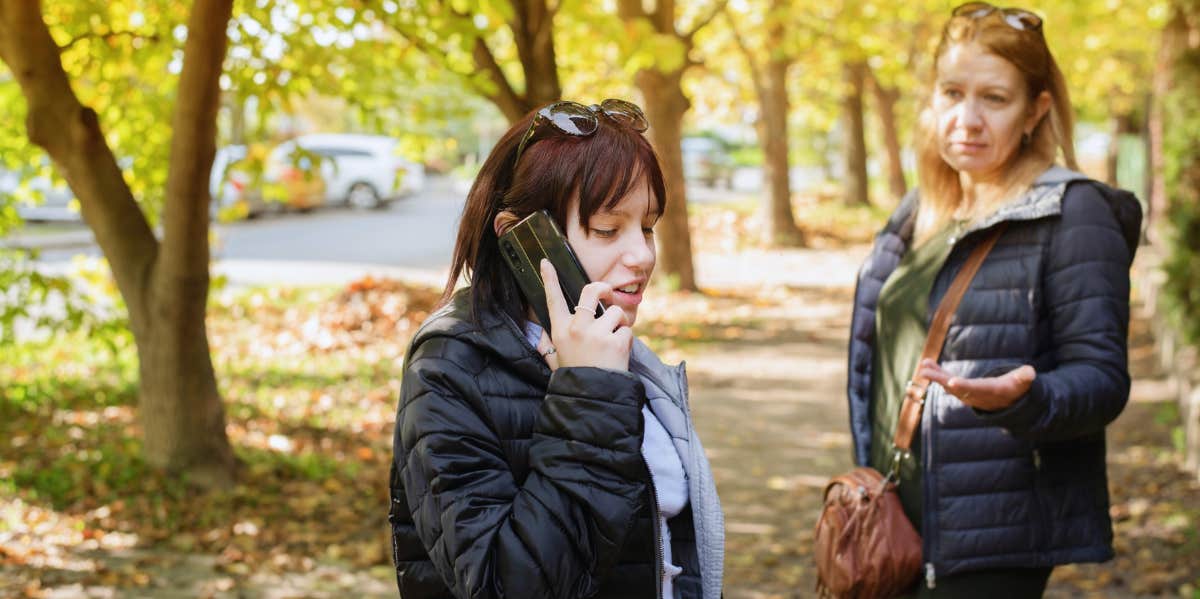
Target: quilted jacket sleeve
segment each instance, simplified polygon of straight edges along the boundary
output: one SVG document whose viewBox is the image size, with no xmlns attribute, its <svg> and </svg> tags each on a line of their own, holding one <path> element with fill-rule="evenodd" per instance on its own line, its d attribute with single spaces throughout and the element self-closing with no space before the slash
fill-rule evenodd
<svg viewBox="0 0 1200 599">
<path fill-rule="evenodd" d="M 1040 441 L 1064 440 L 1099 431 L 1118 416 L 1127 402 L 1131 383 L 1127 365 L 1127 342 L 1130 284 L 1129 271 L 1137 241 L 1126 236 L 1130 228 L 1136 231 L 1141 218 L 1135 199 L 1124 191 L 1114 200 L 1127 205 L 1113 207 L 1094 185 L 1074 185 L 1064 197 L 1061 222 L 1050 243 L 1041 286 L 1050 324 L 1053 369 L 1039 372 L 1028 394 L 1007 409 L 990 413 L 980 412 L 980 416 L 1010 430 L 1016 435 Z M 1120 222 L 1118 215 L 1136 219 L 1136 223 Z"/>
<path fill-rule="evenodd" d="M 502 443 L 485 417 L 478 374 L 456 358 L 462 354 L 462 342 L 445 338 L 426 341 L 411 356 L 402 387 L 397 436 L 396 459 L 417 533 L 439 572 L 456 597 L 528 599 L 586 597 L 594 592 L 598 576 L 614 563 L 638 512 L 645 488 L 645 467 L 640 453 L 643 425 L 640 409 L 646 398 L 641 382 L 628 373 L 592 368 L 560 368 L 553 374 L 536 418 L 529 454 L 529 476 L 519 485 L 509 469 Z"/>
</svg>

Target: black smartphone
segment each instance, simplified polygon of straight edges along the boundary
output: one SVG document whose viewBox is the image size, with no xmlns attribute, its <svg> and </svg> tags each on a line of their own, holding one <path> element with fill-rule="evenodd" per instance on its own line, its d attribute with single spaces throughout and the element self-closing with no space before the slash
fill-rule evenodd
<svg viewBox="0 0 1200 599">
<path fill-rule="evenodd" d="M 514 276 L 524 297 L 532 308 L 539 322 L 549 335 L 551 326 L 539 264 L 543 258 L 548 259 L 557 272 L 562 292 L 572 312 L 578 304 L 582 288 L 591 282 L 566 239 L 547 211 L 541 210 L 533 213 L 520 221 L 499 238 L 501 254 Z M 597 318 L 604 313 L 605 307 L 601 302 L 596 309 Z"/>
</svg>

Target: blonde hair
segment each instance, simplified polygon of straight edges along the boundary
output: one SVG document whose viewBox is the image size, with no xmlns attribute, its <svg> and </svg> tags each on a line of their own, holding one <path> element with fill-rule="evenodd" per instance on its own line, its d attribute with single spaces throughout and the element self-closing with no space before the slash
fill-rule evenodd
<svg viewBox="0 0 1200 599">
<path fill-rule="evenodd" d="M 970 222 L 985 217 L 1030 186 L 1042 172 L 1055 163 L 1060 151 L 1064 162 L 1070 168 L 1077 169 L 1073 146 L 1073 113 L 1065 80 L 1040 30 L 1019 30 L 1008 24 L 999 11 L 976 18 L 964 16 L 953 17 L 946 23 L 934 54 L 933 72 L 925 105 L 919 117 L 917 129 L 917 172 L 920 196 L 914 240 L 918 245 L 953 220 L 962 205 L 963 195 L 959 173 L 942 159 L 936 119 L 932 109 L 938 62 L 952 46 L 974 44 L 1014 65 L 1025 81 L 1029 101 L 1034 102 L 1042 92 L 1049 92 L 1052 102 L 1047 114 L 1039 120 L 1028 139 L 1023 141 L 1006 166 L 1008 184 L 998 196 L 968 207 L 963 217 Z"/>
</svg>

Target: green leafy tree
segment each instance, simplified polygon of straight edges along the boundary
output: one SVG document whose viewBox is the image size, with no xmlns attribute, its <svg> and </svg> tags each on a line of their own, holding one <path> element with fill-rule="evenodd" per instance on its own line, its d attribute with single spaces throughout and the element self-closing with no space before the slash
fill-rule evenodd
<svg viewBox="0 0 1200 599">
<path fill-rule="evenodd" d="M 1193 1 L 1177 0 L 1173 3 L 1172 15 L 1164 33 L 1163 43 L 1169 67 L 1166 97 L 1161 99 L 1164 121 L 1171 123 L 1163 141 L 1165 193 L 1168 199 L 1167 220 L 1163 224 L 1166 256 L 1163 265 L 1166 276 L 1163 291 L 1167 316 L 1183 342 L 1200 348 L 1200 99 L 1195 95 L 1200 86 L 1200 25 L 1200 5 Z M 1181 407 L 1185 422 L 1185 450 L 1188 467 L 1200 473 L 1200 406 L 1189 396 Z"/>
<path fill-rule="evenodd" d="M 545 0 L 481 0 L 472 2 L 432 1 L 401 8 L 394 3 L 384 2 L 376 13 L 375 18 L 434 62 L 438 67 L 461 78 L 471 90 L 493 103 L 511 124 L 535 108 L 560 99 L 562 92 L 555 42 L 555 19 L 562 7 L 562 1 L 552 3 Z"/>
<path fill-rule="evenodd" d="M 766 216 L 764 236 L 770 245 L 804 245 L 803 234 L 796 224 L 791 202 L 791 183 L 789 169 L 789 135 L 788 119 L 791 109 L 788 76 L 801 47 L 794 35 L 788 35 L 791 10 L 782 0 L 771 0 L 765 8 L 756 6 L 754 12 L 736 11 L 727 7 L 724 13 L 734 40 L 745 61 L 759 106 L 756 130 L 764 157 L 764 176 L 768 193 L 763 211 Z M 754 25 L 754 38 L 740 30 L 747 25 Z"/>
<path fill-rule="evenodd" d="M 649 136 L 661 161 L 667 188 L 666 211 L 658 228 L 660 237 L 659 270 L 683 290 L 694 291 L 698 289 L 695 279 L 690 231 L 688 227 L 687 206 L 681 147 L 684 118 L 692 103 L 682 88 L 685 72 L 702 63 L 690 54 L 695 48 L 696 35 L 713 21 L 723 9 L 728 0 L 697 4 L 684 9 L 671 0 L 659 0 L 651 9 L 639 0 L 618 0 L 617 11 L 627 33 L 619 38 L 626 71 L 634 73 L 634 79 L 644 99 L 646 113 L 651 125 Z"/>
<path fill-rule="evenodd" d="M 204 313 L 209 287 L 209 172 L 214 155 L 221 66 L 225 55 L 232 0 L 198 2 L 192 11 L 169 2 L 136 7 L 102 2 L 55 3 L 44 8 L 38 1 L 0 3 L 0 58 L 8 67 L 24 101 L 21 115 L 29 140 L 44 150 L 79 200 L 81 212 L 109 264 L 126 307 L 139 358 L 139 415 L 144 431 L 146 460 L 156 466 L 187 474 L 201 484 L 229 484 L 236 460 L 227 438 L 223 408 L 210 357 Z M 136 175 L 127 180 L 118 155 Z M 151 222 L 161 222 L 161 237 L 155 234 Z"/>
</svg>

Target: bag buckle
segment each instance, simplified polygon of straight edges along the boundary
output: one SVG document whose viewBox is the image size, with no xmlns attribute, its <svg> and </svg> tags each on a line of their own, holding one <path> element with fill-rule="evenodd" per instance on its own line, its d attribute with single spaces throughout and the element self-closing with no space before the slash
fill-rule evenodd
<svg viewBox="0 0 1200 599">
<path fill-rule="evenodd" d="M 899 486 L 900 482 L 900 478 L 899 474 L 902 461 L 911 457 L 911 453 L 906 450 L 902 450 L 898 448 L 894 448 L 891 462 L 889 470 L 885 478 L 885 484 L 891 482 Z"/>
</svg>

